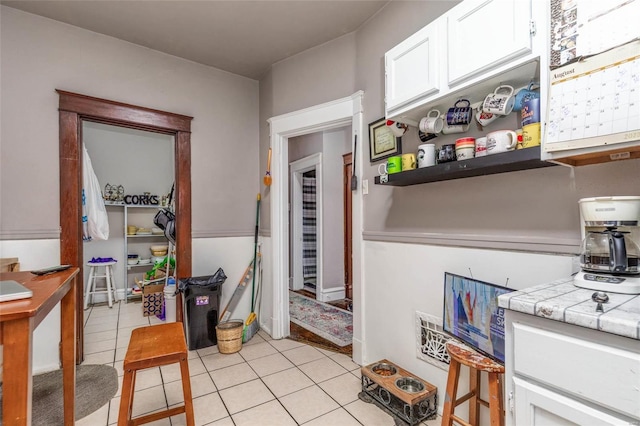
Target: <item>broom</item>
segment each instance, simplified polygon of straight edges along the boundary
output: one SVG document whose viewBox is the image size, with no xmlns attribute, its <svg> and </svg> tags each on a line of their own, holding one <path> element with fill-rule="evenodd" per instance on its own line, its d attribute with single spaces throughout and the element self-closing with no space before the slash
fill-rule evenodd
<svg viewBox="0 0 640 426">
<path fill-rule="evenodd" d="M 259 225 L 259 217 L 261 197 L 259 192 L 257 196 L 256 219 L 254 238 L 254 257 L 253 259 L 254 271 L 252 283 L 252 292 L 251 311 L 245 323 L 245 326 L 243 332 L 243 342 L 249 341 L 257 332 L 259 328 L 258 322 L 256 320 L 257 316 L 255 313 L 255 304 L 256 294 L 255 290 L 256 274 L 258 237 Z"/>
</svg>

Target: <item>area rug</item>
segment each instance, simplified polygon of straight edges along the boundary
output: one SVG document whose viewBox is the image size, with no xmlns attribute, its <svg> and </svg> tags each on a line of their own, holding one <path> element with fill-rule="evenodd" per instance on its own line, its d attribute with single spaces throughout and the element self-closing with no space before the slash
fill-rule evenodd
<svg viewBox="0 0 640 426">
<path fill-rule="evenodd" d="M 352 344 L 353 330 L 352 313 L 298 294 L 291 291 L 289 293 L 289 303 L 290 321 L 341 347 Z"/>
<path fill-rule="evenodd" d="M 105 365 L 81 365 L 76 368 L 76 391 L 75 418 L 78 420 L 92 413 L 110 401 L 118 390 L 118 376 L 115 368 Z M 32 425 L 64 425 L 63 406 L 62 369 L 51 372 L 33 376 L 32 419 Z M 2 389 L 0 385 L 0 420 L 2 417 L 1 413 L 2 407 Z"/>
</svg>

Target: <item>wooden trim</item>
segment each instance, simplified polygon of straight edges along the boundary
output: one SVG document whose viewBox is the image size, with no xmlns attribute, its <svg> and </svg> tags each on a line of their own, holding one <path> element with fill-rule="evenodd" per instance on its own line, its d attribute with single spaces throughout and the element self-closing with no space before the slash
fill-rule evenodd
<svg viewBox="0 0 640 426">
<path fill-rule="evenodd" d="M 106 124 L 117 125 L 155 132 L 174 134 L 178 132 L 190 132 L 190 125 L 193 117 L 132 105 L 114 101 L 101 99 L 56 89 L 60 97 L 59 110 L 64 111 L 74 112 L 86 119 L 91 119 Z"/>
<path fill-rule="evenodd" d="M 178 266 L 177 278 L 191 277 L 192 263 L 191 216 L 191 158 L 190 147 L 191 117 L 88 96 L 60 90 L 55 90 L 59 95 L 60 220 L 61 229 L 60 240 L 61 263 L 74 265 L 80 269 L 79 276 L 82 277 L 83 257 L 81 210 L 82 170 L 82 121 L 86 120 L 111 125 L 173 135 L 175 140 L 176 192 L 176 233 L 177 251 L 176 258 Z M 76 338 L 76 363 L 81 363 L 84 359 L 83 342 L 83 321 L 77 321 Z M 83 318 L 83 285 L 77 284 L 76 289 L 76 318 Z M 182 309 L 178 309 L 177 320 L 182 322 Z M 181 300 L 178 296 L 177 305 L 181 307 Z"/>
</svg>

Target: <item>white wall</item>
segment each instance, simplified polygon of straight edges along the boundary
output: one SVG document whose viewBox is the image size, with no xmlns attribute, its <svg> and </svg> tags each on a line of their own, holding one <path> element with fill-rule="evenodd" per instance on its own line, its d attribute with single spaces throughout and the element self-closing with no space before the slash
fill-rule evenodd
<svg viewBox="0 0 640 426">
<path fill-rule="evenodd" d="M 229 237 L 227 238 L 208 238 L 194 239 L 192 247 L 193 251 L 193 276 L 200 276 L 213 275 L 221 266 L 227 278 L 223 286 L 220 307 L 220 312 L 227 305 L 251 261 L 253 260 L 254 248 L 254 237 Z M 252 283 L 245 289 L 238 305 L 231 318 L 236 319 L 246 320 L 251 310 L 251 290 Z M 256 287 L 260 281 L 256 275 Z M 265 244 L 260 244 L 261 250 Z M 266 262 L 261 262 L 264 268 Z"/>
<path fill-rule="evenodd" d="M 440 407 L 444 402 L 447 372 L 421 360 L 416 357 L 416 338 L 415 315 L 416 311 L 427 313 L 438 318 L 442 317 L 444 273 L 449 272 L 507 286 L 516 290 L 570 276 L 574 264 L 571 257 L 489 250 L 456 248 L 396 243 L 364 242 L 366 302 L 364 347 L 365 345 L 365 365 L 386 358 L 408 370 L 438 387 Z"/>
</svg>

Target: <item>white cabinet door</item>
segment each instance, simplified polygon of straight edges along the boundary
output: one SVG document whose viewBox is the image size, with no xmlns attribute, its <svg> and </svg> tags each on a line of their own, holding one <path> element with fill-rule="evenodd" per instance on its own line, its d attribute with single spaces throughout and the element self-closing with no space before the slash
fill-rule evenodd
<svg viewBox="0 0 640 426">
<path fill-rule="evenodd" d="M 447 13 L 448 85 L 452 86 L 470 78 L 514 59 L 530 53 L 532 49 L 532 36 L 530 26 L 532 13 L 531 8 L 531 0 L 466 0 Z"/>
<path fill-rule="evenodd" d="M 629 425 L 629 419 L 625 420 L 615 417 L 560 394 L 518 378 L 513 378 L 515 395 L 515 425 L 522 426 L 547 426 L 551 425 L 558 426 L 591 425 Z"/>
<path fill-rule="evenodd" d="M 438 58 L 442 56 L 439 52 L 442 42 L 440 34 L 442 26 L 441 22 L 436 21 L 422 29 L 387 52 L 385 56 L 386 113 L 389 117 L 390 112 L 419 99 L 438 93 L 440 86 L 441 75 L 439 69 Z"/>
</svg>

